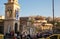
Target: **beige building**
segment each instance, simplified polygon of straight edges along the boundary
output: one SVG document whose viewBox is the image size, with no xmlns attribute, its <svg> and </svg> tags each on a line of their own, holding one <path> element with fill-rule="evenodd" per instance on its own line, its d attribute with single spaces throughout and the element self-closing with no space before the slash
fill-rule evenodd
<svg viewBox="0 0 60 39">
<path fill-rule="evenodd" d="M 53 25 L 51 24 L 46 24 L 43 26 L 41 26 L 41 29 L 44 30 L 52 30 Z"/>
<path fill-rule="evenodd" d="M 0 16 L 0 19 L 5 19 L 5 16 Z"/>
<path fill-rule="evenodd" d="M 47 31 L 48 30 L 52 31 L 52 27 L 54 26 L 52 24 L 47 23 L 47 20 L 45 20 L 45 18 L 41 16 L 38 17 L 37 16 L 30 16 L 30 17 L 20 17 L 20 24 L 22 26 L 22 31 L 24 31 L 24 30 L 27 31 L 26 29 L 27 29 L 27 27 L 29 27 L 32 28 L 33 25 L 33 29 L 32 30 L 34 30 L 34 31 L 32 31 L 32 33 L 36 33 L 36 29 L 37 29 L 37 31 L 45 31 L 45 30 Z M 23 27 L 25 27 L 23 28 Z M 29 30 L 28 31 L 29 31 Z"/>
<path fill-rule="evenodd" d="M 5 5 L 5 14 L 4 27 L 4 34 L 8 32 L 12 31 L 16 32 L 19 31 L 19 13 L 20 7 L 18 3 L 18 0 L 8 0 L 7 4 L 6 2 Z"/>
</svg>

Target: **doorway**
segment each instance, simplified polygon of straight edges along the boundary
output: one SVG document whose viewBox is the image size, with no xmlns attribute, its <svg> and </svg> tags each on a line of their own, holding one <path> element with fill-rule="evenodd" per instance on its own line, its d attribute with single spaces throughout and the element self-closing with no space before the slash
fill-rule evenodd
<svg viewBox="0 0 60 39">
<path fill-rule="evenodd" d="M 19 24 L 15 23 L 15 33 L 17 33 L 18 25 Z"/>
</svg>

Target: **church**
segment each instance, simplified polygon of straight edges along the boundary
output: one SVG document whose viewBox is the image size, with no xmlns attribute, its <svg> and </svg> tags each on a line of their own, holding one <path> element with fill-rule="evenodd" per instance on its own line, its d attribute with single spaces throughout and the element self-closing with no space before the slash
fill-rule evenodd
<svg viewBox="0 0 60 39">
<path fill-rule="evenodd" d="M 7 31 L 8 33 L 12 31 L 16 32 L 19 31 L 19 13 L 20 7 L 18 1 L 19 0 L 8 0 L 8 2 L 3 4 L 5 5 L 5 14 L 4 27 L 4 33 L 5 35 Z"/>
<path fill-rule="evenodd" d="M 0 21 L 0 33 L 1 33 L 5 34 L 10 32 L 13 31 L 16 33 L 18 30 L 19 32 L 19 24 L 20 26 L 19 22 L 20 24 L 19 19 L 19 14 L 20 6 L 18 2 L 18 0 L 8 0 L 8 2 L 3 4 L 5 5 L 5 16 L 4 17 L 6 18 L 2 19 L 1 15 L 0 18 L 1 18 Z"/>
</svg>

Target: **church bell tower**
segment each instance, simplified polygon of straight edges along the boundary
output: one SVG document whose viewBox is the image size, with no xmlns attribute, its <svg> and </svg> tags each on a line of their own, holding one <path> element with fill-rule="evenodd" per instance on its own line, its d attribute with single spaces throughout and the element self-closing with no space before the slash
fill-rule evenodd
<svg viewBox="0 0 60 39">
<path fill-rule="evenodd" d="M 5 5 L 5 15 L 4 28 L 4 33 L 6 33 L 12 31 L 16 32 L 19 31 L 19 13 L 20 7 L 18 3 L 18 0 L 8 0 L 7 4 L 6 2 Z"/>
</svg>

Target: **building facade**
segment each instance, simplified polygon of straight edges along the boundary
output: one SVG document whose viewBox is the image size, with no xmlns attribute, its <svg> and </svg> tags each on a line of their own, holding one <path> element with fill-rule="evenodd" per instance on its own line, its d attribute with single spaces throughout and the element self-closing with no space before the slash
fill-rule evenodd
<svg viewBox="0 0 60 39">
<path fill-rule="evenodd" d="M 8 32 L 12 31 L 16 32 L 19 31 L 19 13 L 20 7 L 18 3 L 18 0 L 8 0 L 7 4 L 6 2 L 5 5 L 5 14 L 4 27 L 4 34 L 6 34 Z"/>
<path fill-rule="evenodd" d="M 46 22 L 48 21 L 44 19 L 46 18 L 40 16 L 36 17 L 38 16 L 33 17 L 35 16 L 31 16 L 29 17 L 20 17 L 20 24 L 22 27 L 21 26 L 22 30 L 21 28 L 22 31 L 20 32 L 26 32 L 30 33 L 28 32 L 35 33 L 45 31 L 52 31 L 52 29 L 53 25 Z M 32 30 L 33 30 L 33 31 L 32 32 Z"/>
</svg>

